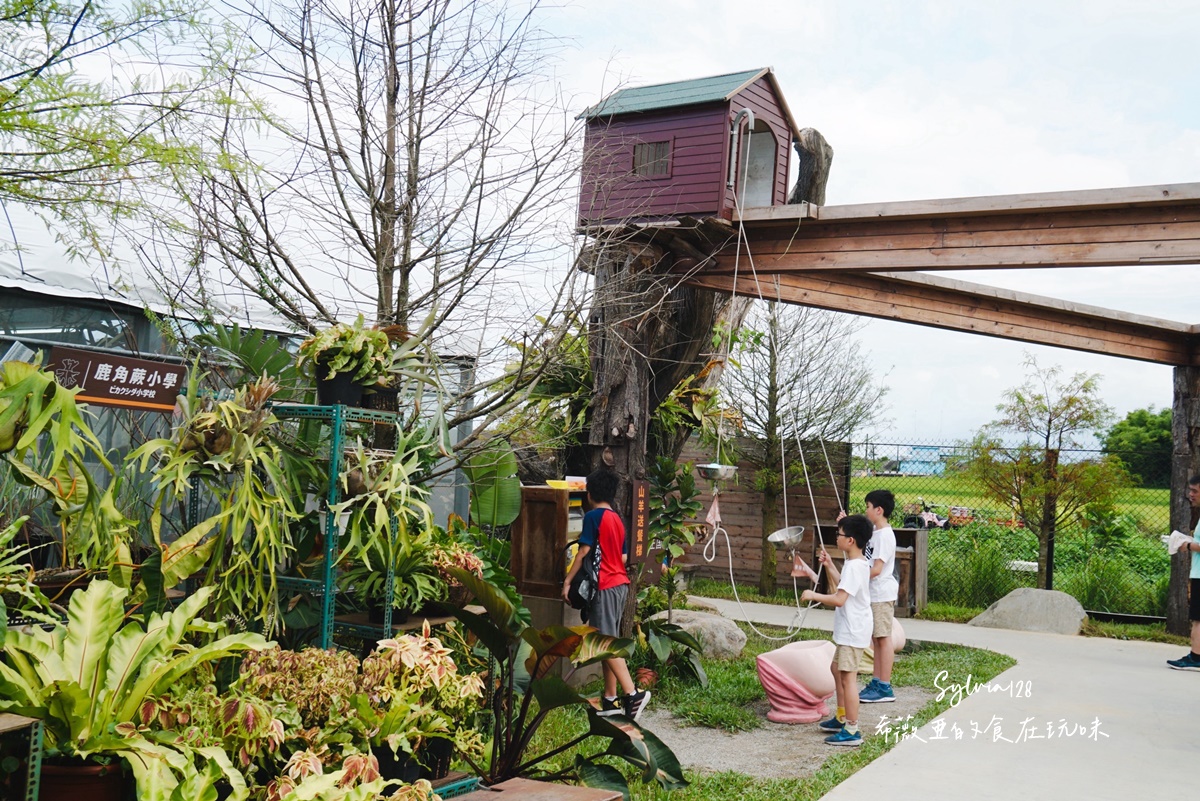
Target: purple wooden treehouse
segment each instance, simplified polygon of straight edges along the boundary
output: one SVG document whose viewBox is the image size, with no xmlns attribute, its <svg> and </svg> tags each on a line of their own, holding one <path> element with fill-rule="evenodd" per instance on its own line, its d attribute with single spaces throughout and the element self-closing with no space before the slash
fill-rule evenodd
<svg viewBox="0 0 1200 801">
<path fill-rule="evenodd" d="M 786 204 L 792 142 L 798 130 L 770 67 L 756 70 L 659 85 L 618 90 L 579 116 L 587 121 L 579 215 L 580 227 L 633 222 L 663 221 L 685 215 L 731 219 L 739 196 L 744 208 Z"/>
</svg>

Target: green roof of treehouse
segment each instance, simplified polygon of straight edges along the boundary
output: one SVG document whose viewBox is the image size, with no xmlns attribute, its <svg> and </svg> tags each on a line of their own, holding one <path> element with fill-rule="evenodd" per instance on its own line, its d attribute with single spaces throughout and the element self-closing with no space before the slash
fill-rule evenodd
<svg viewBox="0 0 1200 801">
<path fill-rule="evenodd" d="M 745 87 L 765 74 L 770 74 L 770 67 L 753 70 L 684 81 L 618 90 L 581 114 L 581 118 L 588 119 L 729 100 Z"/>
</svg>

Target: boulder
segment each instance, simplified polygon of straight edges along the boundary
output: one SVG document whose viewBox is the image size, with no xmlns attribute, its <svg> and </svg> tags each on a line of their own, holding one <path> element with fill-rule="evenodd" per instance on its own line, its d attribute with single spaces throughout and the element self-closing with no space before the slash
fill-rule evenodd
<svg viewBox="0 0 1200 801">
<path fill-rule="evenodd" d="M 1030 588 L 1018 588 L 996 602 L 969 623 L 974 626 L 1066 634 L 1078 634 L 1086 614 L 1081 604 L 1073 597 L 1063 592 Z"/>
<path fill-rule="evenodd" d="M 672 622 L 691 634 L 698 639 L 702 647 L 703 656 L 710 658 L 727 659 L 739 657 L 747 640 L 745 633 L 732 621 L 717 614 L 687 610 L 675 610 L 672 615 Z M 662 612 L 655 615 L 650 619 L 666 619 L 668 613 Z"/>
<path fill-rule="evenodd" d="M 709 600 L 698 596 L 687 596 L 686 600 L 686 604 L 694 610 L 720 614 L 719 608 L 716 604 Z"/>
</svg>

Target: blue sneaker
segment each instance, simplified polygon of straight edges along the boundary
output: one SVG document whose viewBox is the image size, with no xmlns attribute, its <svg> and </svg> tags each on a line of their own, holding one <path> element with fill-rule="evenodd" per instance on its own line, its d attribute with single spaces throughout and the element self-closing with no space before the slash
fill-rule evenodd
<svg viewBox="0 0 1200 801">
<path fill-rule="evenodd" d="M 1182 658 L 1175 660 L 1167 660 L 1167 664 L 1173 669 L 1182 670 L 1196 670 L 1200 671 L 1200 659 L 1198 659 L 1190 652 Z"/>
<path fill-rule="evenodd" d="M 895 702 L 895 697 L 894 692 L 890 684 L 878 681 L 873 685 L 868 684 L 859 694 L 859 701 L 862 703 L 876 703 Z"/>
<path fill-rule="evenodd" d="M 818 724 L 818 728 L 823 731 L 830 732 L 840 732 L 844 726 L 844 721 L 840 720 L 836 715 L 829 719 L 822 721 Z"/>
<path fill-rule="evenodd" d="M 825 744 L 837 746 L 852 747 L 857 747 L 862 745 L 863 740 L 861 730 L 851 733 L 844 726 L 838 732 L 824 739 Z"/>
</svg>

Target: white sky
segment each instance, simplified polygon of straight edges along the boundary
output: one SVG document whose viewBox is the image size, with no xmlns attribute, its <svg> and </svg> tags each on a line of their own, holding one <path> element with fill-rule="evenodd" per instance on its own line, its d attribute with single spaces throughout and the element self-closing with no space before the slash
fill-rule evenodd
<svg viewBox="0 0 1200 801">
<path fill-rule="evenodd" d="M 574 43 L 559 66 L 562 88 L 579 111 L 619 85 L 646 85 L 772 65 L 798 125 L 819 129 L 836 151 L 826 201 L 833 204 L 1143 185 L 1200 181 L 1200 102 L 1195 54 L 1200 35 L 1200 1 L 1117 2 L 1113 0 L 1016 2 L 840 0 L 744 0 L 737 2 L 670 0 L 581 0 L 545 13 L 542 25 Z M 890 424 L 871 434 L 886 442 L 941 441 L 964 437 L 993 418 L 1000 392 L 1021 382 L 1023 353 L 1030 350 L 1043 363 L 1102 374 L 1102 395 L 1120 414 L 1152 404 L 1160 408 L 1171 403 L 1171 368 L 883 321 L 869 321 L 861 335 L 889 390 Z M 1190 309 L 1200 290 L 1200 271 L 1192 267 L 957 273 L 951 277 L 1185 322 L 1200 322 Z"/>
</svg>

